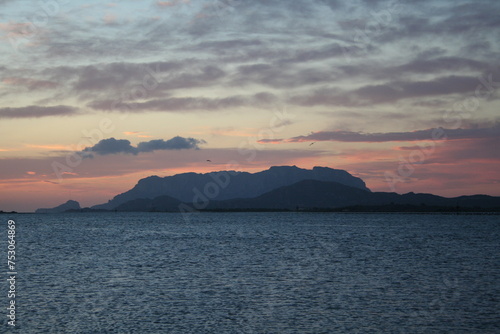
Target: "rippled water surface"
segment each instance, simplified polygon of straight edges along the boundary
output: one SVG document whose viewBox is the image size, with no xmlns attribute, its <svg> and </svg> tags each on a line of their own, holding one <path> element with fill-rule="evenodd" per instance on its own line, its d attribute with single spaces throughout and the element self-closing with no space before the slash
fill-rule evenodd
<svg viewBox="0 0 500 334">
<path fill-rule="evenodd" d="M 206 213 L 193 215 L 187 224 L 179 214 L 158 213 L 132 214 L 97 214 L 23 215 L 2 216 L 2 220 L 15 219 L 17 228 L 17 332 L 24 333 L 500 333 L 500 216 L 479 215 L 346 214 L 302 213 Z M 6 234 L 5 228 L 0 245 L 6 259 Z M 5 297 L 8 289 L 3 278 L 1 295 Z M 2 296 L 3 304 L 7 307 L 7 298 Z M 7 328 L 4 311 L 3 329 Z"/>
</svg>

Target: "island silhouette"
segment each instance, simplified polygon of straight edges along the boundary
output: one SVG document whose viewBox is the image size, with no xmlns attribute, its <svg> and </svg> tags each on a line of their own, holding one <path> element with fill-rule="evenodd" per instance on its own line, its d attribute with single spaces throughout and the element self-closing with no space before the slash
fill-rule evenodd
<svg viewBox="0 0 500 334">
<path fill-rule="evenodd" d="M 368 188 L 363 180 L 343 170 L 326 167 L 315 167 L 309 170 L 293 166 L 275 166 L 266 170 L 254 173 L 231 171 L 222 171 L 206 173 L 184 173 L 166 177 L 152 176 L 142 179 L 131 189 L 114 197 L 106 203 L 95 205 L 89 208 L 81 208 L 77 201 L 71 200 L 54 208 L 36 210 L 36 213 L 89 212 L 183 212 L 206 211 L 335 211 L 388 212 L 500 212 L 500 197 L 481 195 L 462 196 L 450 198 L 424 193 L 412 193 L 400 194 L 393 192 L 373 192 Z"/>
</svg>

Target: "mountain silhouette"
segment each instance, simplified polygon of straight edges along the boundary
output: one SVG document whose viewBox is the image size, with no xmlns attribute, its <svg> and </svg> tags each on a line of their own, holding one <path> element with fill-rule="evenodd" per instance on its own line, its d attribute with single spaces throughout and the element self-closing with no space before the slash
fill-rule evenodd
<svg viewBox="0 0 500 334">
<path fill-rule="evenodd" d="M 500 197 L 482 195 L 464 196 L 448 198 L 430 194 L 418 194 L 412 193 L 402 194 L 383 192 L 371 192 L 334 182 L 328 182 L 313 180 L 303 180 L 291 185 L 282 187 L 253 198 L 239 198 L 220 201 L 210 200 L 200 207 L 200 203 L 184 203 L 182 207 L 180 202 L 168 196 L 151 199 L 134 200 L 118 206 L 117 211 L 190 211 L 185 209 L 187 206 L 193 210 L 199 209 L 206 210 L 295 210 L 336 209 L 349 207 L 364 206 L 365 210 L 370 211 L 370 207 L 382 207 L 390 211 L 404 208 L 404 211 L 412 210 L 419 211 L 441 211 L 446 208 L 448 212 L 459 208 L 478 209 L 500 209 Z"/>
<path fill-rule="evenodd" d="M 257 197 L 249 199 L 237 199 L 222 201 L 212 201 L 207 205 L 207 209 L 271 209 L 275 210 L 318 209 L 332 209 L 353 206 L 385 206 L 389 205 L 400 206 L 420 206 L 458 208 L 479 208 L 483 209 L 494 208 L 500 208 L 500 197 L 496 197 L 483 195 L 463 196 L 452 198 L 448 198 L 430 194 L 418 194 L 412 193 L 402 194 L 383 192 L 369 192 L 334 182 L 327 182 L 312 180 L 304 180 L 289 186 L 279 188 Z"/>
<path fill-rule="evenodd" d="M 299 168 L 295 166 L 277 166 L 261 172 L 253 173 L 229 171 L 221 171 L 202 174 L 194 173 L 186 173 L 165 177 L 151 176 L 140 180 L 134 188 L 115 197 L 107 203 L 93 206 L 92 209 L 98 209 L 113 210 L 122 204 L 137 199 L 153 199 L 159 196 L 169 196 L 186 203 L 191 203 L 198 197 L 205 195 L 211 200 L 219 201 L 238 198 L 253 198 L 284 186 L 288 186 L 303 180 L 313 180 L 335 182 L 369 192 L 363 180 L 353 176 L 346 171 L 324 167 L 315 167 L 311 170 Z"/>
<path fill-rule="evenodd" d="M 248 199 L 234 199 L 222 201 L 213 201 L 208 204 L 207 209 L 283 209 L 294 210 L 297 208 L 328 208 L 339 207 L 358 204 L 365 199 L 369 198 L 372 193 L 361 189 L 348 186 L 335 182 L 326 182 L 314 180 L 304 180 L 288 186 L 281 187 L 254 198 Z"/>
</svg>

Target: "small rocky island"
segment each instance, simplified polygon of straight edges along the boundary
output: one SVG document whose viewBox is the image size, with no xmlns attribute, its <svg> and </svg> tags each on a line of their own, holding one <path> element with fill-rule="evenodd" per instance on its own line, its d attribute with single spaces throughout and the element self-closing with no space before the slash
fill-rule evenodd
<svg viewBox="0 0 500 334">
<path fill-rule="evenodd" d="M 68 200 L 67 202 L 56 207 L 52 208 L 41 208 L 36 210 L 35 213 L 62 213 L 71 210 L 80 210 L 81 208 L 79 202 L 72 200 Z"/>
</svg>

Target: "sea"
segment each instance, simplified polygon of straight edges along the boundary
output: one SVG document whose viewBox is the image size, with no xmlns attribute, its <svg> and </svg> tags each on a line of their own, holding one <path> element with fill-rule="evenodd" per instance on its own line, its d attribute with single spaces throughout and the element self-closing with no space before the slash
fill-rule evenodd
<svg viewBox="0 0 500 334">
<path fill-rule="evenodd" d="M 323 213 L 288 212 L 284 213 L 191 213 L 189 217 L 176 213 L 109 213 L 23 214 L 1 215 L 3 226 L 0 237 L 2 278 L 1 292 L 2 333 L 318 333 L 500 333 L 500 215 Z M 8 236 L 8 220 L 15 221 L 15 298 L 7 298 L 10 285 L 7 264 Z M 8 324 L 8 305 L 15 299 L 15 327 Z"/>
</svg>

